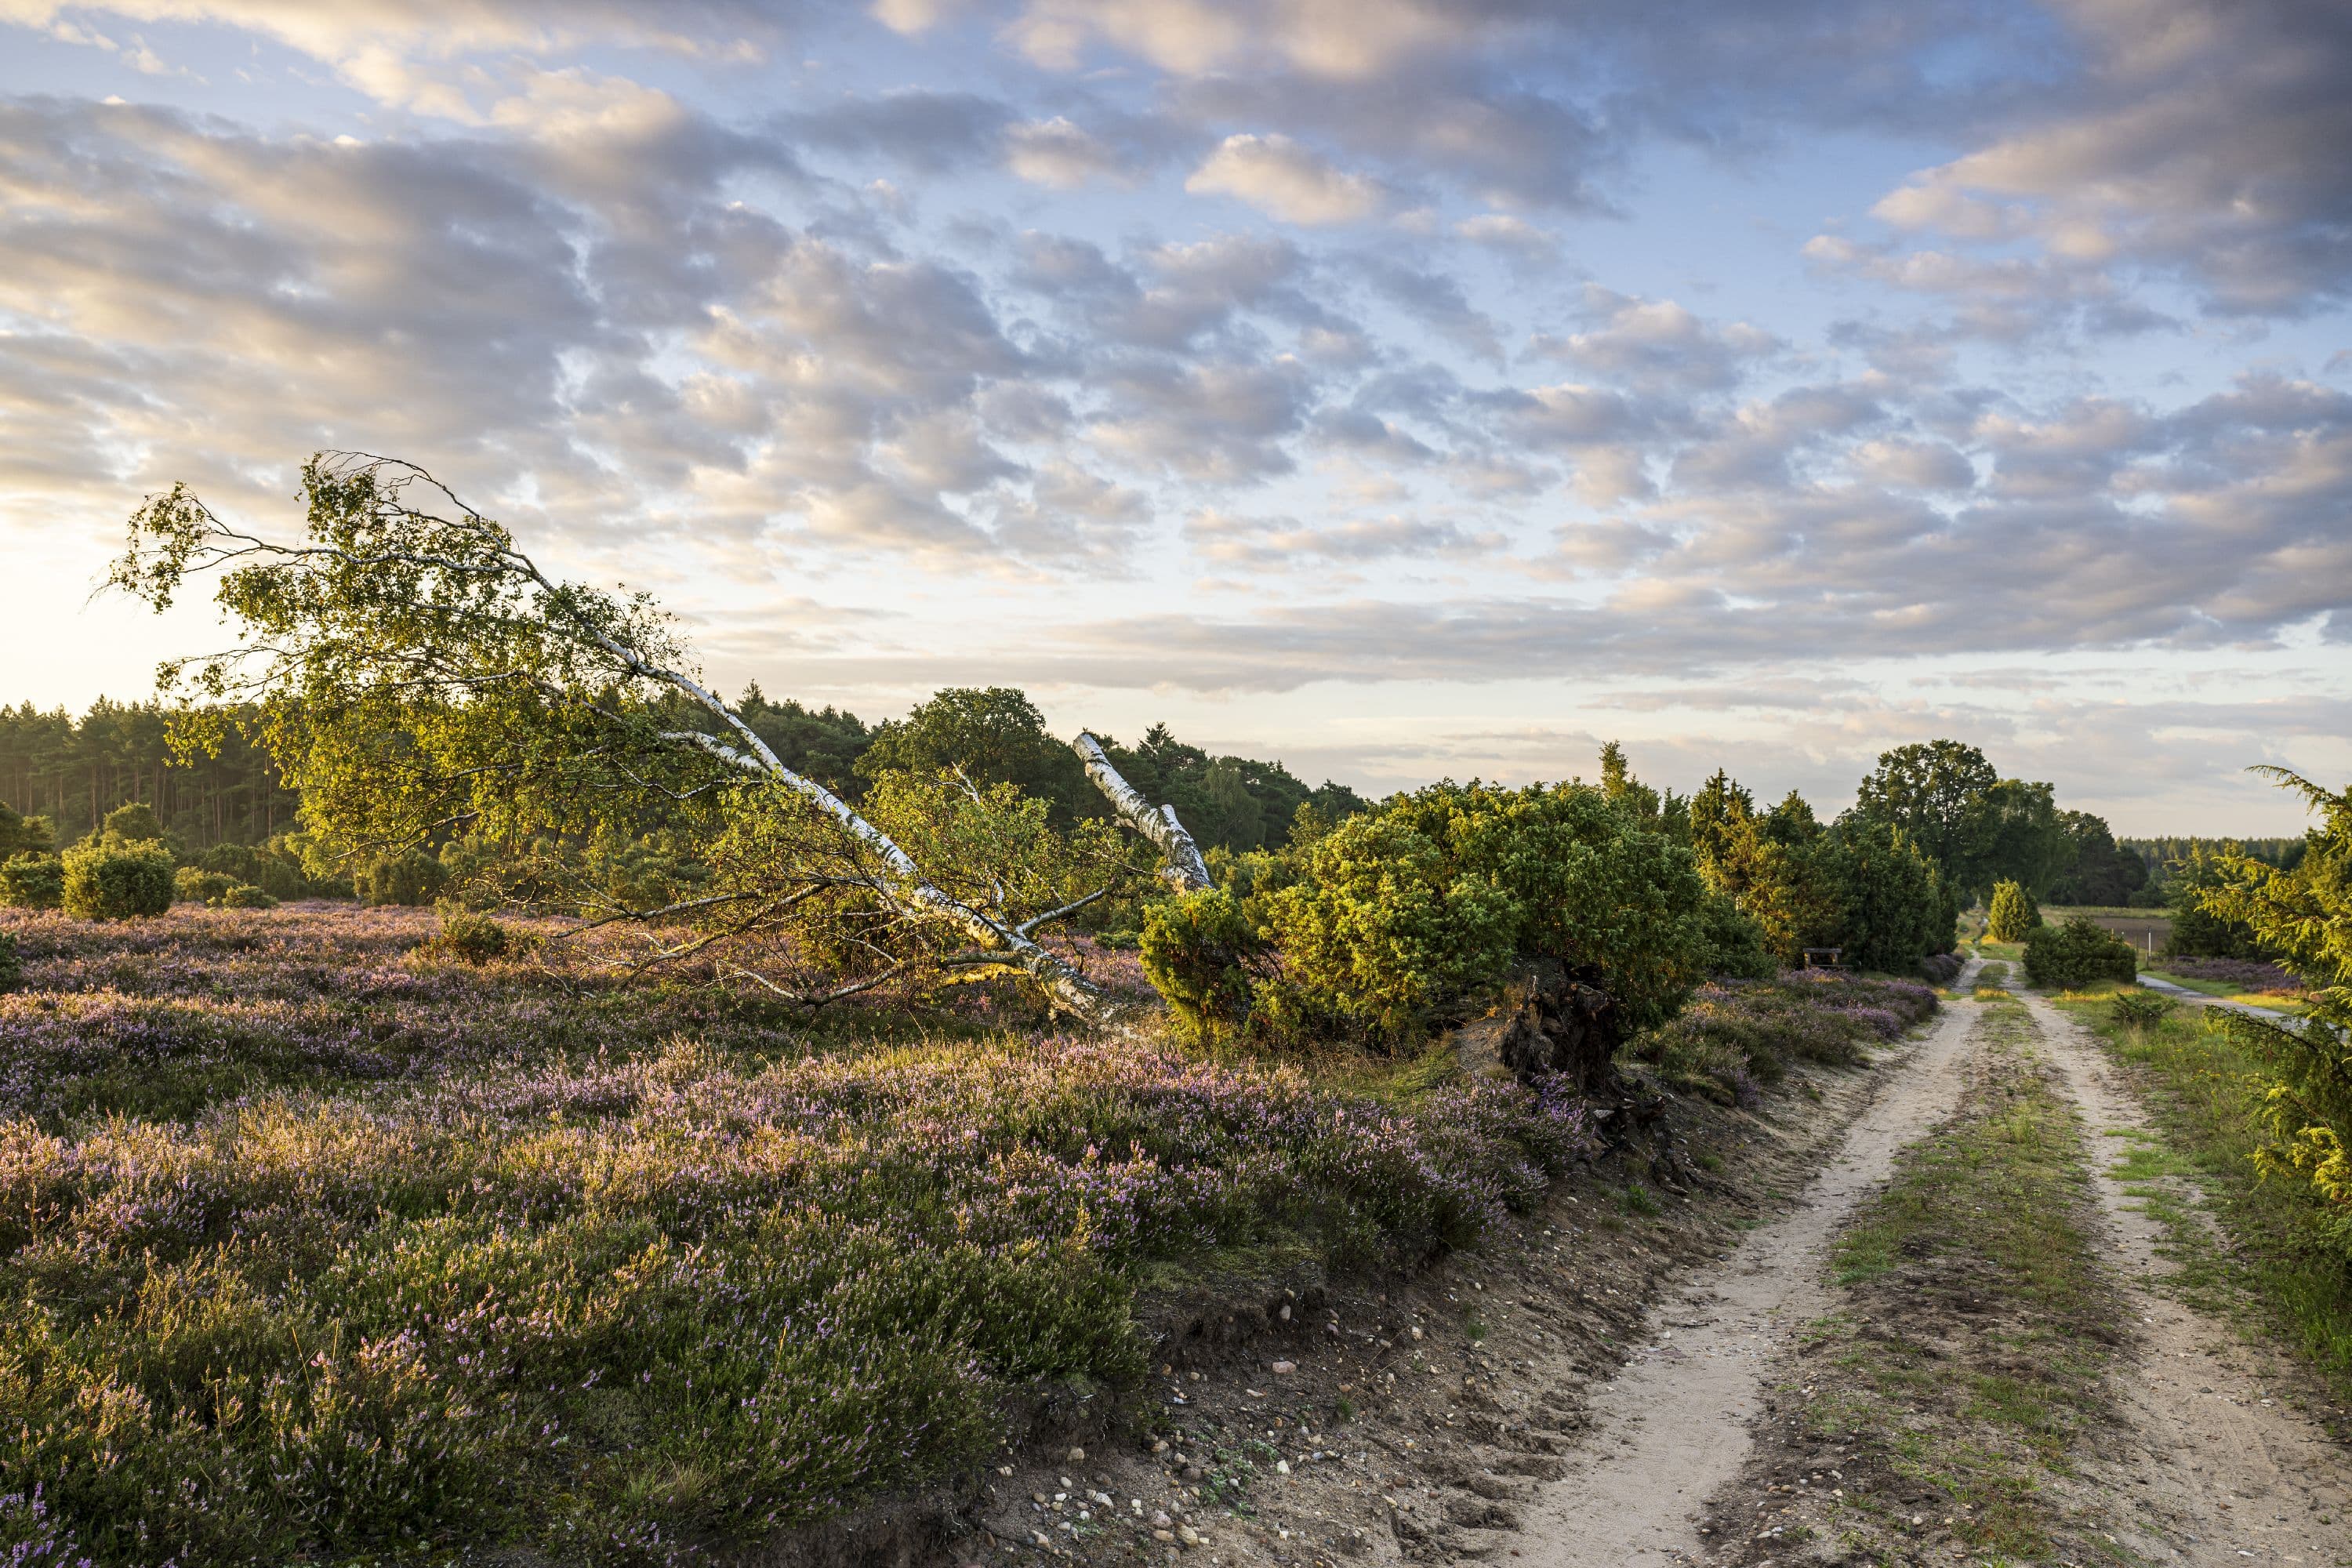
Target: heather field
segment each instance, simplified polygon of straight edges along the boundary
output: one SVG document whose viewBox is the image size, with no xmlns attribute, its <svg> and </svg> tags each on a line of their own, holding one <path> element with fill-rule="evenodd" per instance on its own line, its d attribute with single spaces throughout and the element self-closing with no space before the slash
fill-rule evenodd
<svg viewBox="0 0 2352 1568">
<path fill-rule="evenodd" d="M 1441 1070 L 1436 1057 L 1310 1063 L 1203 1058 L 1150 1024 L 1081 1037 L 992 1018 L 977 998 L 957 1013 L 838 1012 L 815 1033 L 802 1016 L 698 979 L 620 980 L 554 950 L 476 968 L 435 955 L 432 915 L 327 906 L 217 912 L 182 907 L 164 919 L 109 927 L 8 911 L 26 984 L 0 1001 L 0 1236 L 7 1304 L 0 1322 L 0 1531 L 42 1563 L 357 1561 L 529 1542 L 565 1562 L 684 1561 L 755 1541 L 978 1461 L 1041 1399 L 1132 1388 L 1142 1370 L 1138 1316 L 1146 1281 L 1271 1254 L 1405 1268 L 1475 1238 L 1599 1149 L 1587 1106 L 1567 1096 Z M 1811 982 L 1714 988 L 1645 1054 L 1722 1095 L 1752 1098 L 1788 1056 L 1849 1057 L 1934 1005 L 1924 986 Z"/>
</svg>

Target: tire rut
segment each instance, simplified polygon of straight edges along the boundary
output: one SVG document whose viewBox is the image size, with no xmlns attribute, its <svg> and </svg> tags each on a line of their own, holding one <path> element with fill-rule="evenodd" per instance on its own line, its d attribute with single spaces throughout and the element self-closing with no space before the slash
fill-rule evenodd
<svg viewBox="0 0 2352 1568">
<path fill-rule="evenodd" d="M 1520 1509 L 1512 1553 L 1530 1568 L 1635 1568 L 1688 1562 L 1701 1552 L 1700 1512 L 1711 1495 L 1738 1477 L 1752 1449 L 1748 1422 L 1759 1410 L 1763 1384 L 1798 1329 L 1827 1309 L 1826 1247 L 1855 1206 L 1886 1182 L 1898 1152 L 1949 1114 L 1961 1091 L 1960 1066 L 1977 1008 L 1948 1006 L 1890 1075 L 1790 1213 L 1750 1234 L 1717 1266 L 1698 1271 L 1652 1308 L 1643 1325 L 1642 1350 L 1608 1383 L 1595 1388 L 1593 1425 L 1563 1457 L 1568 1473 L 1528 1495 Z M 1955 985 L 1970 983 L 1974 963 Z"/>
<path fill-rule="evenodd" d="M 2352 1563 L 2352 1471 L 2344 1451 L 2317 1423 L 2289 1405 L 2263 1377 L 2254 1356 L 2230 1330 L 2166 1294 L 2158 1283 L 2172 1268 L 2158 1252 L 2167 1235 L 2099 1154 L 2118 1135 L 2148 1135 L 2150 1123 L 2128 1080 L 2083 1027 L 2037 994 L 2019 991 L 2090 1135 L 2095 1187 L 2112 1235 L 2109 1258 L 2126 1293 L 2135 1331 L 2131 1348 L 2111 1379 L 2122 1430 L 2083 1467 L 2086 1479 L 2123 1504 L 2117 1512 L 2134 1524 L 2117 1532 L 2119 1542 L 2149 1562 L 2217 1565 L 2254 1561 L 2315 1564 Z"/>
</svg>

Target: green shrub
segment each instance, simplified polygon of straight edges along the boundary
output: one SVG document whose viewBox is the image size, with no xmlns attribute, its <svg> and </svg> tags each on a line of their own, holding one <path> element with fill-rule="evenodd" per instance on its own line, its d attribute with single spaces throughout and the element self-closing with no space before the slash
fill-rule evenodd
<svg viewBox="0 0 2352 1568">
<path fill-rule="evenodd" d="M 212 901 L 213 907 L 223 909 L 268 909 L 277 907 L 280 900 L 262 888 L 248 884 L 238 884 L 226 889 Z"/>
<path fill-rule="evenodd" d="M 436 951 L 470 964 L 483 964 L 505 956 L 519 944 L 507 926 L 485 915 L 459 909 L 444 913 L 442 928 L 431 943 Z"/>
<path fill-rule="evenodd" d="M 1244 1026 L 1250 1014 L 1255 975 L 1264 968 L 1267 949 L 1234 894 L 1213 888 L 1162 900 L 1147 909 L 1139 946 L 1143 971 L 1184 1026 L 1197 1037 L 1213 1040 L 1231 1037 Z"/>
<path fill-rule="evenodd" d="M 102 839 L 68 849 L 63 857 L 62 908 L 70 915 L 88 920 L 116 920 L 165 914 L 174 899 L 174 869 L 171 854 L 160 842 L 133 842 L 113 847 Z"/>
<path fill-rule="evenodd" d="M 2116 1023 L 2126 1027 L 2145 1029 L 2159 1024 L 2174 1006 L 2173 999 L 2158 993 L 2137 989 L 2117 993 L 2111 1000 L 2111 1016 Z"/>
<path fill-rule="evenodd" d="M 1956 915 L 1951 893 L 1932 862 L 1906 833 L 1872 817 L 1849 817 L 1825 836 L 1824 849 L 1839 905 L 1838 941 L 1847 966 L 1902 974 L 1916 973 L 1920 959 L 1952 947 Z"/>
<path fill-rule="evenodd" d="M 2031 929 L 2025 938 L 2024 967 L 2029 981 L 2044 988 L 2074 988 L 2106 979 L 2130 984 L 2137 978 L 2137 955 L 2131 945 L 2085 917 L 2074 917 L 2062 926 L 2041 925 Z"/>
<path fill-rule="evenodd" d="M 2037 905 L 2032 895 L 2016 881 L 2005 879 L 1996 884 L 1989 905 L 1987 932 L 1992 941 L 2010 942 L 2024 941 L 2031 930 L 2042 923 Z"/>
<path fill-rule="evenodd" d="M 413 847 L 396 854 L 379 856 L 357 868 L 352 874 L 353 891 L 362 903 L 372 907 L 389 906 L 424 907 L 432 905 L 446 885 L 446 874 L 439 861 L 421 849 Z"/>
<path fill-rule="evenodd" d="M 1445 839 L 1426 834 L 1411 813 L 1388 809 L 1344 822 L 1307 851 L 1305 878 L 1265 900 L 1262 928 L 1281 957 L 1281 977 L 1265 986 L 1258 1005 L 1277 1034 L 1289 1037 L 1339 1031 L 1391 1044 L 1423 1025 L 1436 1006 L 1499 974 L 1514 950 L 1514 913 L 1508 895 L 1491 878 L 1461 866 Z"/>
<path fill-rule="evenodd" d="M 1711 891 L 1701 908 L 1706 973 L 1712 976 L 1769 981 L 1779 973 L 1780 964 L 1768 944 L 1767 931 L 1757 921 L 1746 915 L 1729 896 Z"/>
<path fill-rule="evenodd" d="M 0 994 L 13 991 L 21 987 L 24 973 L 22 959 L 14 934 L 0 932 Z"/>
<path fill-rule="evenodd" d="M 215 905 L 231 888 L 238 885 L 236 879 L 221 871 L 205 869 L 194 866 L 183 866 L 174 874 L 174 893 L 179 901 Z"/>
<path fill-rule="evenodd" d="M 1335 1033 L 1394 1044 L 1505 979 L 1517 963 L 1544 957 L 1589 973 L 1617 1002 L 1624 1026 L 1639 1029 L 1670 1016 L 1706 969 L 1706 889 L 1686 847 L 1627 819 L 1601 791 L 1577 784 L 1514 790 L 1445 783 L 1394 798 L 1380 809 L 1349 817 L 1297 852 L 1297 879 L 1249 901 L 1246 911 L 1271 949 L 1279 974 L 1256 985 L 1255 1006 L 1275 1037 Z"/>
<path fill-rule="evenodd" d="M 29 909 L 55 909 L 61 906 L 65 878 L 62 858 L 55 854 L 19 854 L 0 864 L 0 903 Z"/>
<path fill-rule="evenodd" d="M 1579 784 L 1514 790 L 1445 783 L 1394 799 L 1282 849 L 1225 858 L 1232 888 L 1161 902 L 1146 915 L 1145 970 L 1188 1026 L 1213 1037 L 1246 1029 L 1271 1041 L 1339 1037 L 1392 1046 L 1465 1006 L 1530 961 L 1557 961 L 1613 996 L 1624 1027 L 1639 1028 L 1667 1018 L 1716 963 L 1761 972 L 1760 940 L 1735 910 L 1713 909 L 1687 847 L 1619 811 L 1601 791 Z"/>
</svg>

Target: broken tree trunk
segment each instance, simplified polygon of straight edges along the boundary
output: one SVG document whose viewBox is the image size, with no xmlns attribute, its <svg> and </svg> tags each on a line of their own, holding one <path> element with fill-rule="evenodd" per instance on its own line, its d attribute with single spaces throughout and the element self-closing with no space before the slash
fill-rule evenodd
<svg viewBox="0 0 2352 1568">
<path fill-rule="evenodd" d="M 1115 767 L 1102 745 L 1091 732 L 1083 731 L 1071 742 L 1089 775 L 1124 821 L 1160 850 L 1163 860 L 1161 876 L 1182 890 L 1192 891 L 1212 888 L 1214 882 L 1197 843 L 1180 820 L 1172 805 L 1164 804 L 1155 807 L 1131 787 Z"/>
</svg>

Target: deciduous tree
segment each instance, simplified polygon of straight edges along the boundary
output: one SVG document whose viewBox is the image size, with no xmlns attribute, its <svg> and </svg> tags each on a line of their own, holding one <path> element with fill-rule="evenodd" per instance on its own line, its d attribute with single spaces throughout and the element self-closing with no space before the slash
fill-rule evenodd
<svg viewBox="0 0 2352 1568">
<path fill-rule="evenodd" d="M 324 852 L 352 856 L 395 853 L 462 833 L 512 846 L 583 844 L 601 830 L 636 834 L 658 826 L 693 834 L 708 847 L 718 885 L 692 900 L 660 908 L 626 907 L 582 880 L 571 888 L 601 919 L 635 921 L 660 933 L 653 958 L 739 952 L 764 934 L 785 934 L 794 953 L 835 954 L 844 969 L 821 984 L 787 984 L 735 958 L 750 976 L 805 1001 L 829 1001 L 906 973 L 950 967 L 1024 974 L 1064 1009 L 1094 1011 L 1097 993 L 1049 933 L 1122 879 L 1147 871 L 1151 857 L 1053 837 L 1037 818 L 1038 798 L 950 766 L 953 738 L 1004 732 L 1002 694 L 952 705 L 895 739 L 907 764 L 884 809 L 868 815 L 784 761 L 748 719 L 712 691 L 667 617 L 646 594 L 611 594 L 554 578 L 518 547 L 509 533 L 415 465 L 362 454 L 323 454 L 304 466 L 307 538 L 278 544 L 226 524 L 182 485 L 142 506 L 111 582 L 163 608 L 194 573 L 218 570 L 217 602 L 238 625 L 236 646 L 223 654 L 166 665 L 163 682 L 220 703 L 249 703 Z M 1120 810 L 1164 852 L 1192 845 L 1181 824 L 1161 814 Z M 221 743 L 222 724 L 196 713 L 175 738 L 198 750 Z M 1043 765 L 1041 756 L 974 758 L 984 766 Z M 927 867 L 909 846 L 941 858 Z"/>
</svg>

